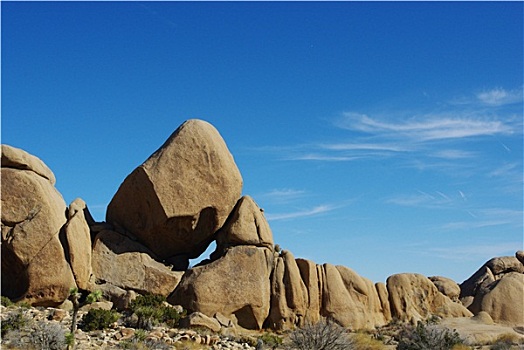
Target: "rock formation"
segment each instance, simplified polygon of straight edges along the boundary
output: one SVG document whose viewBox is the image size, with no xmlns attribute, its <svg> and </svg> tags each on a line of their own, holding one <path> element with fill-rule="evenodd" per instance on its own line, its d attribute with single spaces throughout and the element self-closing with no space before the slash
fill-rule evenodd
<svg viewBox="0 0 524 350">
<path fill-rule="evenodd" d="M 407 321 L 414 322 L 426 319 L 434 315 L 444 317 L 470 317 L 474 315 L 461 304 L 452 300 L 440 292 L 430 279 L 420 274 L 403 273 L 390 276 L 387 280 L 387 287 L 388 291 L 392 317 L 402 321 Z"/>
<path fill-rule="evenodd" d="M 242 178 L 231 154 L 217 130 L 209 123 L 198 120 L 189 120 L 179 127 L 160 148 L 126 178 L 109 204 L 106 217 L 107 222 L 122 230 L 135 236 L 163 260 L 182 261 L 198 257 L 202 254 L 213 239 L 213 235 L 223 224 L 240 196 L 242 188 Z"/>
<path fill-rule="evenodd" d="M 217 130 L 207 122 L 191 120 L 181 125 L 162 146 L 124 180 L 107 209 L 107 222 L 98 223 L 93 220 L 84 201 L 77 199 L 67 208 L 63 199 L 54 187 L 55 177 L 49 168 L 39 159 L 21 150 L 2 145 L 2 246 L 2 293 L 12 299 L 25 300 L 34 305 L 58 305 L 68 296 L 69 288 L 77 286 L 83 293 L 100 289 L 118 308 L 125 308 L 138 292 L 167 296 L 170 303 L 180 305 L 189 311 L 188 324 L 205 326 L 215 331 L 235 325 L 250 329 L 290 329 L 328 318 L 352 330 L 377 328 L 392 321 L 415 322 L 435 315 L 443 317 L 466 317 L 487 315 L 496 322 L 523 326 L 524 252 L 519 250 L 514 257 L 492 258 L 460 286 L 446 277 L 427 277 L 415 274 L 399 274 L 389 277 L 386 283 L 373 283 L 347 267 L 328 264 L 319 265 L 310 260 L 296 259 L 290 251 L 275 250 L 272 232 L 263 212 L 251 197 L 242 195 L 242 178 L 232 156 Z M 188 270 L 189 259 L 199 257 L 214 240 L 217 247 L 210 257 Z"/>
<path fill-rule="evenodd" d="M 36 305 L 51 306 L 59 304 L 67 297 L 70 288 L 75 286 L 75 281 L 70 267 L 66 260 L 66 254 L 60 240 L 63 225 L 66 223 L 66 205 L 61 195 L 54 187 L 54 176 L 49 168 L 39 159 L 22 150 L 2 144 L 1 194 L 2 266 L 2 293 L 15 300 L 23 299 Z"/>
<path fill-rule="evenodd" d="M 499 257 L 491 259 L 487 262 L 468 279 L 460 285 L 461 289 L 460 299 L 475 315 L 483 311 L 487 312 L 495 322 L 519 325 L 524 325 L 524 265 L 519 258 L 523 255 L 519 250 L 514 257 Z"/>
</svg>

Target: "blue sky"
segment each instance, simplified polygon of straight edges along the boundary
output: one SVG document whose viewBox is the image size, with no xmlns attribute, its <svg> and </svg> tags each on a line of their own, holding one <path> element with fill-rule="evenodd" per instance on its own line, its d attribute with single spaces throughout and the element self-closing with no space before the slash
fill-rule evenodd
<svg viewBox="0 0 524 350">
<path fill-rule="evenodd" d="M 344 265 L 377 282 L 392 274 L 406 272 L 448 276 L 461 283 L 492 256 L 511 255 L 523 246 L 523 2 L 221 2 L 1 2 L 2 55 L 2 141 L 38 156 L 56 173 L 57 187 L 68 204 L 78 196 L 85 200 L 96 219 L 104 220 L 105 209 L 123 179 L 161 145 L 182 122 L 195 117 L 211 122 L 224 137 L 244 178 L 244 194 L 251 195 L 265 211 L 277 243 L 298 257 Z"/>
</svg>

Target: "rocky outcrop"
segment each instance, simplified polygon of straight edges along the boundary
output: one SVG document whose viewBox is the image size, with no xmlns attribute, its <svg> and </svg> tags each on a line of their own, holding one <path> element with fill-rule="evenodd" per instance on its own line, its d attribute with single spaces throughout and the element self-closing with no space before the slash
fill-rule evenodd
<svg viewBox="0 0 524 350">
<path fill-rule="evenodd" d="M 92 254 L 93 268 L 93 272 L 96 282 L 92 289 L 100 289 L 99 285 L 107 284 L 118 287 L 124 290 L 134 290 L 141 293 L 146 293 L 157 294 L 167 296 L 175 289 L 184 272 L 173 271 L 168 267 L 152 258 L 153 253 L 139 243 L 132 240 L 116 232 L 107 230 L 99 233 L 95 240 Z"/>
<path fill-rule="evenodd" d="M 387 280 L 387 287 L 388 291 L 392 317 L 401 321 L 415 322 L 427 319 L 432 316 L 449 317 L 469 317 L 474 315 L 461 304 L 457 302 L 453 302 L 450 298 L 441 293 L 433 283 L 426 277 L 419 274 L 405 273 L 390 276 Z"/>
<path fill-rule="evenodd" d="M 2 268 L 2 294 L 16 300 L 23 300 L 36 305 L 52 306 L 59 304 L 67 297 L 70 288 L 75 286 L 73 274 L 66 258 L 66 254 L 60 240 L 62 228 L 66 221 L 66 206 L 64 200 L 54 186 L 54 175 L 41 160 L 20 149 L 3 145 L 2 150 L 1 192 Z"/>
<path fill-rule="evenodd" d="M 514 257 L 499 257 L 491 259 L 469 278 L 460 285 L 461 289 L 460 299 L 475 315 L 483 311 L 488 313 L 495 322 L 519 325 L 524 325 L 524 265 L 519 259 L 520 255 L 519 250 Z"/>
<path fill-rule="evenodd" d="M 218 131 L 209 123 L 199 120 L 189 120 L 179 127 L 163 145 L 140 166 L 127 176 L 108 206 L 106 217 L 108 222 L 118 228 L 135 236 L 163 260 L 171 258 L 196 258 L 201 255 L 213 239 L 213 235 L 223 224 L 240 197 L 242 188 L 242 178 L 233 158 Z"/>
<path fill-rule="evenodd" d="M 217 312 L 231 319 L 236 319 L 239 326 L 249 329 L 261 329 L 264 321 L 269 314 L 270 300 L 270 277 L 273 261 L 273 254 L 270 249 L 251 246 L 238 246 L 229 248 L 221 258 L 203 266 L 195 267 L 185 273 L 180 283 L 168 299 L 169 303 L 181 305 L 191 312 L 198 311 L 212 318 Z"/>
</svg>

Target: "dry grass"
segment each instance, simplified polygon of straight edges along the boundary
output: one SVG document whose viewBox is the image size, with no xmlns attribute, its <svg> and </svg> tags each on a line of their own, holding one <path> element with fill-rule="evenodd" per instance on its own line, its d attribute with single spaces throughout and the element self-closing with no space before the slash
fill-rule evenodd
<svg viewBox="0 0 524 350">
<path fill-rule="evenodd" d="M 371 336 L 367 334 L 361 333 L 355 333 L 350 336 L 350 341 L 352 348 L 362 350 L 382 350 L 386 349 L 385 345 L 381 341 L 371 338 Z"/>
</svg>

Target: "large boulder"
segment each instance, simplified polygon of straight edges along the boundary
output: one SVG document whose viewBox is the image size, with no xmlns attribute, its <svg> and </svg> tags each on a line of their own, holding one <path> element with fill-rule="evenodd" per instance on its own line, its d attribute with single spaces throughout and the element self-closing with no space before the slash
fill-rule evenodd
<svg viewBox="0 0 524 350">
<path fill-rule="evenodd" d="M 272 232 L 262 210 L 258 206 L 250 196 L 243 196 L 237 203 L 228 218 L 223 227 L 218 231 L 216 240 L 219 248 L 217 251 L 226 249 L 231 246 L 244 245 L 249 245 L 273 249 L 274 244 L 273 239 Z"/>
<path fill-rule="evenodd" d="M 99 233 L 95 240 L 92 255 L 92 267 L 96 283 L 100 285 L 108 284 L 126 290 L 133 290 L 143 293 L 157 294 L 167 296 L 173 291 L 181 279 L 183 272 L 173 271 L 168 267 L 161 263 L 153 259 L 154 254 L 141 244 L 113 231 L 106 230 Z M 108 289 L 94 286 L 91 289 Z"/>
<path fill-rule="evenodd" d="M 490 259 L 484 264 L 471 276 L 460 285 L 460 301 L 475 314 L 482 311 L 481 302 L 483 296 L 491 291 L 494 282 L 501 280 L 505 275 L 515 273 L 520 274 L 524 274 L 524 265 L 519 259 L 519 250 L 514 256 L 498 257 Z"/>
<path fill-rule="evenodd" d="M 65 236 L 66 236 L 69 260 L 75 279 L 77 285 L 79 289 L 89 290 L 89 285 L 92 273 L 91 260 L 91 241 L 90 230 L 88 221 L 92 220 L 91 216 L 88 211 L 86 203 L 82 199 L 77 198 L 70 204 L 68 212 L 68 221 L 65 226 Z"/>
<path fill-rule="evenodd" d="M 524 274 L 516 272 L 512 272 L 506 274 L 500 279 L 490 284 L 483 291 L 476 295 L 475 299 L 470 309 L 476 314 L 483 312 L 487 312 L 495 322 L 519 326 L 524 326 Z"/>
<path fill-rule="evenodd" d="M 180 126 L 159 149 L 125 179 L 109 204 L 106 215 L 107 222 L 134 235 L 162 259 L 180 256 L 191 259 L 200 256 L 212 240 L 214 234 L 222 225 L 240 197 L 242 189 L 242 178 L 233 158 L 220 134 L 211 124 L 200 120 L 189 120 Z"/>
<path fill-rule="evenodd" d="M 16 300 L 25 300 L 33 305 L 52 306 L 60 304 L 68 295 L 70 288 L 76 286 L 71 269 L 66 259 L 66 254 L 60 240 L 63 226 L 66 222 L 66 205 L 61 195 L 54 187 L 54 175 L 41 160 L 20 149 L 2 145 L 1 195 L 2 267 L 2 294 Z"/>
<path fill-rule="evenodd" d="M 453 302 L 450 298 L 441 293 L 433 283 L 426 277 L 420 274 L 404 273 L 390 276 L 387 280 L 387 287 L 388 291 L 392 317 L 402 321 L 407 321 L 414 322 L 424 320 L 434 315 L 442 317 L 469 317 L 474 315 L 461 304 L 457 302 Z"/>
<path fill-rule="evenodd" d="M 180 305 L 191 312 L 200 312 L 210 317 L 219 313 L 230 319 L 236 319 L 239 326 L 249 329 L 261 329 L 264 321 L 269 314 L 270 302 L 270 275 L 273 263 L 273 252 L 267 248 L 241 245 L 229 248 L 221 258 L 205 265 L 192 268 L 185 273 L 182 279 L 168 300 L 171 304 Z"/>
<path fill-rule="evenodd" d="M 1 147 L 1 167 L 31 171 L 50 181 L 49 182 L 54 186 L 56 182 L 54 174 L 43 161 L 21 149 L 16 148 L 8 145 L 3 144 Z"/>
<path fill-rule="evenodd" d="M 447 296 L 454 301 L 459 301 L 460 291 L 461 293 L 460 286 L 456 282 L 449 278 L 444 277 L 440 276 L 433 276 L 429 278 L 441 293 Z"/>
</svg>

